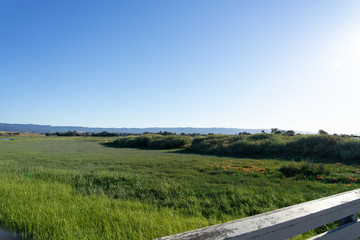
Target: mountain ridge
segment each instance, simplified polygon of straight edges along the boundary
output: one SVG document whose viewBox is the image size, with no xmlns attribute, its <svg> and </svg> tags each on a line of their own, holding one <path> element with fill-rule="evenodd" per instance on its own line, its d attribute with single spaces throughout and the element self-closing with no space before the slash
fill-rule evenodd
<svg viewBox="0 0 360 240">
<path fill-rule="evenodd" d="M 141 134 L 145 132 L 158 132 L 163 131 L 172 132 L 178 134 L 184 133 L 187 134 L 195 133 L 206 134 L 212 133 L 217 134 L 226 134 L 230 135 L 237 134 L 241 132 L 247 132 L 252 134 L 256 133 L 260 133 L 261 131 L 270 132 L 270 129 L 256 129 L 234 128 L 224 128 L 218 127 L 206 128 L 184 127 L 158 127 L 136 128 L 112 128 L 94 127 L 72 126 L 57 126 L 34 124 L 20 124 L 0 123 L 0 131 L 17 132 L 40 133 L 46 133 L 65 132 L 69 131 L 88 132 L 92 133 L 105 131 L 109 132 L 126 133 L 137 134 Z"/>
</svg>

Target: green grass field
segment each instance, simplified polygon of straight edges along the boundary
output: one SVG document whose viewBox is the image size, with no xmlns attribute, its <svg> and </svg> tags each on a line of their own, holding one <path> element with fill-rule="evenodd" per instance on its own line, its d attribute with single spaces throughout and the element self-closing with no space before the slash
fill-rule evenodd
<svg viewBox="0 0 360 240">
<path fill-rule="evenodd" d="M 171 150 L 160 150 L 110 147 L 101 143 L 115 140 L 115 138 L 71 137 L 17 137 L 9 141 L 0 141 L 0 224 L 9 229 L 19 231 L 36 239 L 150 239 L 203 227 L 252 215 L 357 188 L 360 180 L 359 166 L 354 163 L 330 162 L 296 162 L 291 159 L 254 159 L 194 154 L 179 149 Z"/>
</svg>

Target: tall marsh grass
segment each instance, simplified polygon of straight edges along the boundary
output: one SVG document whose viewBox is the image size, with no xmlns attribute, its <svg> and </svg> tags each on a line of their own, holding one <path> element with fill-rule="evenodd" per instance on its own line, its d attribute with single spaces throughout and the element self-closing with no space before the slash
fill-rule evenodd
<svg viewBox="0 0 360 240">
<path fill-rule="evenodd" d="M 227 135 L 215 135 L 204 137 L 200 137 L 193 139 L 191 146 L 187 149 L 191 151 L 199 153 L 232 155 L 253 156 L 271 156 L 275 157 L 282 156 L 300 156 L 306 158 L 328 158 L 342 160 L 360 160 L 360 140 L 356 139 L 351 139 L 338 136 L 322 135 L 310 135 L 288 136 L 273 134 L 256 134 L 254 135 L 226 136 Z"/>
<path fill-rule="evenodd" d="M 191 142 L 191 137 L 183 136 L 176 135 L 166 136 L 155 134 L 145 134 L 147 135 L 135 136 L 129 136 L 120 138 L 114 141 L 112 144 L 116 146 L 125 147 L 146 147 L 158 149 L 164 149 L 183 148 L 189 146 Z"/>
<path fill-rule="evenodd" d="M 207 226 L 216 223 L 201 216 L 184 216 L 169 208 L 160 208 L 156 206 L 138 201 L 116 200 L 96 195 L 87 195 L 77 194 L 69 185 L 56 182 L 48 182 L 43 180 L 22 178 L 12 175 L 1 175 L 0 180 L 0 220 L 6 228 L 23 232 L 25 237 L 30 237 L 34 239 L 149 239 L 185 231 L 195 228 Z"/>
<path fill-rule="evenodd" d="M 160 149 L 185 148 L 193 152 L 200 153 L 226 155 L 251 156 L 269 156 L 273 157 L 284 156 L 300 156 L 304 158 L 327 158 L 345 160 L 360 160 L 360 140 L 337 136 L 325 135 L 305 135 L 289 136 L 277 134 L 265 134 L 243 135 L 212 135 L 192 138 L 187 136 L 165 136 L 154 134 L 150 134 L 138 136 L 132 136 L 122 137 L 112 142 L 113 145 L 123 147 L 146 147 Z"/>
<path fill-rule="evenodd" d="M 318 164 L 306 166 L 302 163 L 280 159 L 255 159 L 205 155 L 175 150 L 163 150 L 108 147 L 100 144 L 106 140 L 82 137 L 63 137 L 49 138 L 44 137 L 35 139 L 18 139 L 0 142 L 0 225 L 20 232 L 35 239 L 151 239 L 245 217 L 352 189 L 357 188 L 360 181 L 358 165 L 339 163 L 324 163 L 324 167 Z M 238 138 L 217 136 L 212 138 L 201 138 L 213 143 L 215 153 L 218 142 L 227 142 L 222 151 L 226 152 L 227 147 L 238 144 Z M 271 147 L 271 135 L 252 135 L 246 140 L 256 142 L 266 142 Z M 290 165 L 288 175 L 280 169 Z M 254 142 L 253 151 L 261 149 Z M 297 177 L 303 172 L 304 177 Z"/>
</svg>

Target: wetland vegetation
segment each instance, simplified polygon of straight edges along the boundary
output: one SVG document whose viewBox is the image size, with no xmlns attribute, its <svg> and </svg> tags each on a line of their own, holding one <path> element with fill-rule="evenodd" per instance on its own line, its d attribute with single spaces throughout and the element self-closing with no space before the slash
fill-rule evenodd
<svg viewBox="0 0 360 240">
<path fill-rule="evenodd" d="M 271 140 L 260 137 L 244 136 L 214 136 L 191 138 L 184 136 L 151 137 L 151 144 L 137 148 L 129 143 L 140 136 L 123 137 L 129 145 L 124 146 L 125 140 L 121 140 L 117 137 L 49 137 L 41 136 L 15 137 L 10 141 L 0 141 L 0 224 L 9 229 L 20 232 L 35 239 L 151 239 L 203 227 L 244 217 L 357 188 L 360 180 L 358 159 L 351 158 L 315 156 L 310 159 L 305 155 L 298 156 L 289 154 L 272 155 L 267 152 L 261 154 L 227 153 L 225 149 L 230 149 L 241 137 L 253 144 L 251 137 L 265 142 Z M 345 139 L 345 143 L 340 139 L 338 144 L 349 144 L 357 149 L 358 140 Z M 182 145 L 168 145 L 163 142 L 179 143 L 180 137 L 184 141 Z M 210 145 L 214 148 L 210 151 L 199 151 Z"/>
</svg>

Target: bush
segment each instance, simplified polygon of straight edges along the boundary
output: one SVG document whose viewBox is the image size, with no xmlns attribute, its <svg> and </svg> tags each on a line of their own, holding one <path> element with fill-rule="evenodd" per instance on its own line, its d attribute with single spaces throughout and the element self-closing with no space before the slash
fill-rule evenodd
<svg viewBox="0 0 360 240">
<path fill-rule="evenodd" d="M 360 160 L 360 141 L 356 139 L 351 139 L 322 134 L 323 135 L 302 135 L 290 136 L 278 134 L 263 134 L 228 136 L 230 135 L 217 135 L 195 138 L 188 149 L 194 152 L 216 154 L 225 154 L 247 156 L 295 156 L 327 158 L 345 160 Z"/>
<path fill-rule="evenodd" d="M 147 146 L 151 148 L 164 149 L 183 148 L 189 146 L 189 145 L 191 142 L 191 138 L 183 136 L 163 136 L 165 137 L 157 138 L 153 139 L 153 140 L 148 142 L 147 145 Z"/>
<path fill-rule="evenodd" d="M 335 136 L 325 135 L 310 135 L 308 136 L 302 136 L 298 138 L 294 141 L 289 144 L 288 148 L 293 148 L 292 152 L 305 156 L 311 156 L 322 157 L 327 158 L 332 157 L 336 158 L 340 156 L 339 149 L 339 143 L 344 140 L 339 137 Z M 360 143 L 359 146 L 360 148 Z"/>
<path fill-rule="evenodd" d="M 284 176 L 289 177 L 297 176 L 298 175 L 306 177 L 313 177 L 321 175 L 329 175 L 329 171 L 325 169 L 324 165 L 322 164 L 316 164 L 309 162 L 304 162 L 299 165 L 297 165 L 294 163 L 287 165 L 281 166 L 280 171 Z"/>
<path fill-rule="evenodd" d="M 147 134 L 149 135 L 133 136 L 129 136 L 120 138 L 114 141 L 112 144 L 117 146 L 126 147 L 146 147 L 160 149 L 167 149 L 182 148 L 187 147 L 191 144 L 192 138 L 186 136 L 170 135 L 169 135 Z"/>
<path fill-rule="evenodd" d="M 129 136 L 120 138 L 114 141 L 113 144 L 118 146 L 127 147 L 146 147 L 151 138 L 151 135 L 147 135 L 143 136 Z"/>
<path fill-rule="evenodd" d="M 339 144 L 340 154 L 340 158 L 343 159 L 360 159 L 360 153 L 359 140 L 353 139 L 348 139 L 345 141 L 341 142 L 341 144 Z"/>
<path fill-rule="evenodd" d="M 122 137 L 113 142 L 114 145 L 125 147 L 146 147 L 160 149 L 186 148 L 189 150 L 198 153 L 226 155 L 231 155 L 255 157 L 261 156 L 274 157 L 282 156 L 287 157 L 322 158 L 326 158 L 342 160 L 360 160 L 360 140 L 322 134 L 323 135 L 302 135 L 290 136 L 278 134 L 272 134 L 260 133 L 262 134 L 244 135 L 223 135 L 215 134 L 193 138 L 188 136 L 180 135 L 167 135 L 149 134 L 137 136 L 132 136 Z"/>
</svg>

